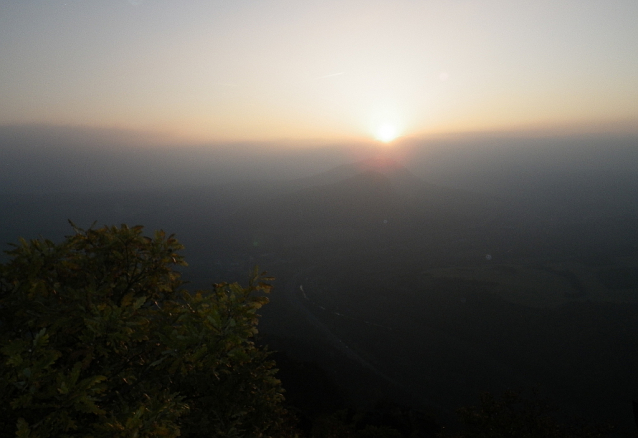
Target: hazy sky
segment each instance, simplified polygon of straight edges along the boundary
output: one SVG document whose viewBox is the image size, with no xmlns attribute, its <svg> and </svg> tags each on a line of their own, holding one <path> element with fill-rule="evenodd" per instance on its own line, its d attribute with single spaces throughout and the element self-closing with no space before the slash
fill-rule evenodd
<svg viewBox="0 0 638 438">
<path fill-rule="evenodd" d="M 638 0 L 303 0 L 0 0 L 0 124 L 36 123 L 97 126 L 160 131 L 198 141 L 305 139 L 350 140 L 397 135 L 418 136 L 430 133 L 552 127 L 616 127 L 621 130 L 638 124 Z"/>
</svg>

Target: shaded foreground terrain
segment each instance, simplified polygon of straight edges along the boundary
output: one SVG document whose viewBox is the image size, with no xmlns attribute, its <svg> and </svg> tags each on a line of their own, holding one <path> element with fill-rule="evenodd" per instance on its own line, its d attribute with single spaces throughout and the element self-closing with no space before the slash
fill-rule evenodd
<svg viewBox="0 0 638 438">
<path fill-rule="evenodd" d="M 446 187 L 422 180 L 392 160 L 377 159 L 333 169 L 329 172 L 290 182 L 265 182 L 141 192 L 3 195 L 0 199 L 1 242 L 15 241 L 17 236 L 58 238 L 69 233 L 67 218 L 86 228 L 93 222 L 143 224 L 149 230 L 161 228 L 175 233 L 186 248 L 184 254 L 190 265 L 183 273 L 195 289 L 217 281 L 243 281 L 250 267 L 258 265 L 277 278 L 270 304 L 263 309 L 260 330 L 264 341 L 295 360 L 314 363 L 335 383 L 345 400 L 362 405 L 386 398 L 429 411 L 444 424 L 452 423 L 457 407 L 476 403 L 479 392 L 534 388 L 557 403 L 568 416 L 579 416 L 601 423 L 612 422 L 628 433 L 634 428 L 630 400 L 638 397 L 638 350 L 635 336 L 638 326 L 638 206 L 626 202 L 638 189 L 636 178 L 617 178 L 612 188 L 605 177 L 563 177 L 511 194 Z"/>
</svg>

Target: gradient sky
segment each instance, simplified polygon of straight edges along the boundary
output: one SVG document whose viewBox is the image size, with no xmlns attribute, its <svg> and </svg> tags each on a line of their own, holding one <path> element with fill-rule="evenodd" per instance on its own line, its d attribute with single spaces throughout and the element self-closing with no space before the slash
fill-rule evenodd
<svg viewBox="0 0 638 438">
<path fill-rule="evenodd" d="M 343 140 L 372 138 L 382 125 L 394 127 L 399 135 L 416 136 L 447 132 L 509 130 L 553 127 L 630 129 L 638 124 L 638 0 L 303 0 L 0 0 L 0 124 L 30 124 L 77 125 L 157 131 L 195 141 L 219 141 L 301 139 Z"/>
</svg>

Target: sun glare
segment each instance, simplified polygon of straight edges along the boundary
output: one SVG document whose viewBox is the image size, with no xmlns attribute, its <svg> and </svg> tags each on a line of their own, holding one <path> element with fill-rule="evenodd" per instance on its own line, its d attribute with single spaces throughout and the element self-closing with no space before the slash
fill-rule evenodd
<svg viewBox="0 0 638 438">
<path fill-rule="evenodd" d="M 397 129 L 395 125 L 387 123 L 385 123 L 378 126 L 376 130 L 375 137 L 379 140 L 385 143 L 388 143 L 395 139 L 398 135 Z"/>
</svg>

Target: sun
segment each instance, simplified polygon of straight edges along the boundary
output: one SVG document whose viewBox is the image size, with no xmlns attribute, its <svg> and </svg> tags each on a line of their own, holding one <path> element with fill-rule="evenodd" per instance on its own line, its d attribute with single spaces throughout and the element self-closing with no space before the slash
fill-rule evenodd
<svg viewBox="0 0 638 438">
<path fill-rule="evenodd" d="M 388 143 L 395 139 L 398 135 L 398 131 L 396 126 L 390 123 L 383 123 L 377 127 L 375 132 L 375 136 L 380 142 Z"/>
</svg>

